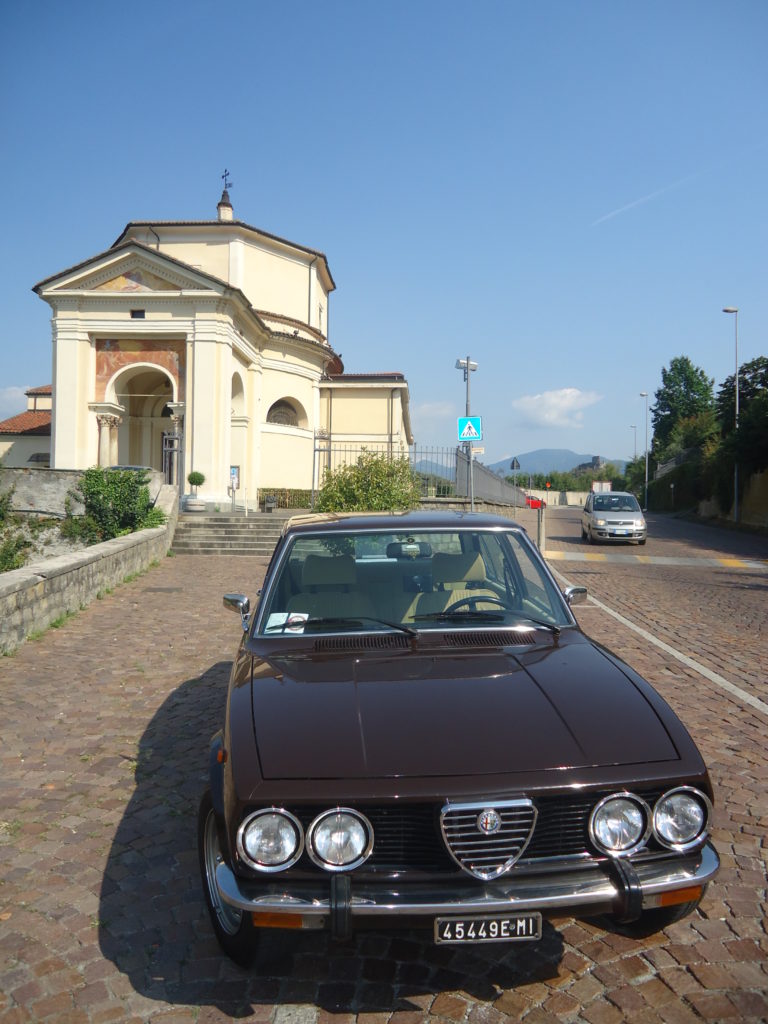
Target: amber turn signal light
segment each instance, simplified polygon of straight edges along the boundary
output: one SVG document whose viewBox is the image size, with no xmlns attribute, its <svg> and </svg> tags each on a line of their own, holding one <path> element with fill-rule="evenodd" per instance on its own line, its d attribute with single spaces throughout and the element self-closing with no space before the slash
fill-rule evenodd
<svg viewBox="0 0 768 1024">
<path fill-rule="evenodd" d="M 296 929 L 301 929 L 303 924 L 301 915 L 295 914 L 288 914 L 266 913 L 253 912 L 251 916 L 254 927 L 267 928 Z"/>
<path fill-rule="evenodd" d="M 676 905 L 692 901 L 699 901 L 703 894 L 704 886 L 698 885 L 662 893 L 657 897 L 659 906 L 667 906 Z"/>
</svg>

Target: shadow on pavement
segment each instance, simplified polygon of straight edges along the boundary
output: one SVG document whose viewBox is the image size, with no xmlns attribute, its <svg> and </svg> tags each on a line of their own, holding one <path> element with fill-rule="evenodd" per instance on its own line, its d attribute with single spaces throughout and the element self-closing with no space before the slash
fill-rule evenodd
<svg viewBox="0 0 768 1024">
<path fill-rule="evenodd" d="M 358 933 L 348 945 L 334 944 L 325 933 L 267 933 L 255 965 L 247 972 L 235 966 L 221 953 L 210 925 L 201 890 L 196 849 L 197 803 L 207 784 L 207 754 L 210 737 L 222 721 L 230 664 L 222 661 L 210 667 L 201 677 L 185 681 L 165 700 L 142 734 L 135 771 L 136 787 L 117 827 L 101 886 L 99 914 L 99 942 L 102 953 L 127 977 L 136 993 L 159 1002 L 217 1008 L 235 1018 L 248 1016 L 257 1005 L 310 1003 L 331 1012 L 418 1010 L 436 994 L 460 990 L 479 1001 L 493 1002 L 505 988 L 555 977 L 564 950 L 561 935 L 547 923 L 542 940 L 535 944 L 457 948 L 434 945 L 430 937 L 418 932 Z"/>
</svg>

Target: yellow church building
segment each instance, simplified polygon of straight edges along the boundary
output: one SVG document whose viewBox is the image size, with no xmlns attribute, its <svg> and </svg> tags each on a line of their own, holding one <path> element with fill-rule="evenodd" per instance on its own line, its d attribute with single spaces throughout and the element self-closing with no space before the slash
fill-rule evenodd
<svg viewBox="0 0 768 1024">
<path fill-rule="evenodd" d="M 347 447 L 406 454 L 412 441 L 408 385 L 403 373 L 347 374 L 328 337 L 330 296 L 336 287 L 325 254 L 238 221 L 225 188 L 214 220 L 130 222 L 109 249 L 38 283 L 33 289 L 52 309 L 53 372 L 50 465 L 56 469 L 81 469 L 96 465 L 139 465 L 161 470 L 182 489 L 191 469 L 205 475 L 199 497 L 209 501 L 229 500 L 233 484 L 239 501 L 254 505 L 263 489 L 311 488 L 319 484 L 329 448 Z"/>
</svg>

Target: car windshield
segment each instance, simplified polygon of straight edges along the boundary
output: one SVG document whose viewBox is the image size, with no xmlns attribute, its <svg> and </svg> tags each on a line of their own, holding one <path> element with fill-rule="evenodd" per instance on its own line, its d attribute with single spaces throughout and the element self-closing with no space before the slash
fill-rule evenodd
<svg viewBox="0 0 768 1024">
<path fill-rule="evenodd" d="M 392 531 L 334 531 L 298 534 L 287 544 L 267 584 L 255 630 L 261 636 L 398 629 L 406 631 L 463 626 L 530 626 L 559 627 L 573 624 L 566 606 L 534 546 L 520 530 L 437 530 L 415 532 Z"/>
<path fill-rule="evenodd" d="M 603 495 L 597 495 L 594 499 L 594 511 L 609 512 L 640 512 L 639 504 L 633 495 L 613 494 L 605 494 Z"/>
</svg>

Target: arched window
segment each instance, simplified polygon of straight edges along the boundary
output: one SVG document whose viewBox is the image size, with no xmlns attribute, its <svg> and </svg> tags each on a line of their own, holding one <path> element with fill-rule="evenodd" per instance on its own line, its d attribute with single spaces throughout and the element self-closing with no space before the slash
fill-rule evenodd
<svg viewBox="0 0 768 1024">
<path fill-rule="evenodd" d="M 267 414 L 267 422 L 271 423 L 296 427 L 299 425 L 299 418 L 296 410 L 287 400 L 279 400 L 272 405 Z"/>
</svg>

